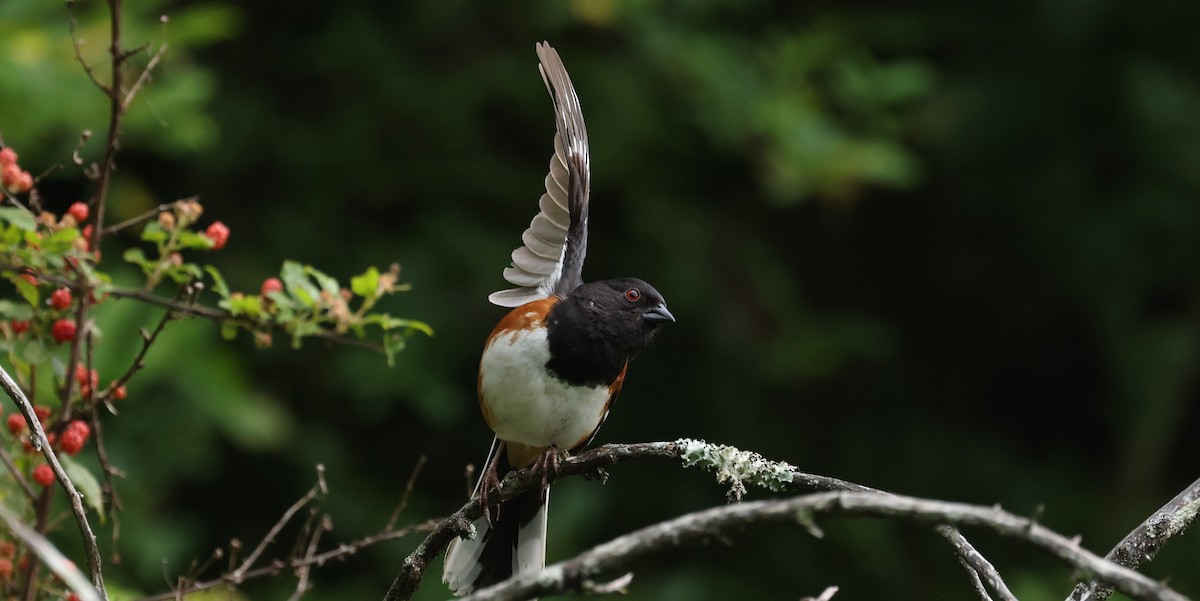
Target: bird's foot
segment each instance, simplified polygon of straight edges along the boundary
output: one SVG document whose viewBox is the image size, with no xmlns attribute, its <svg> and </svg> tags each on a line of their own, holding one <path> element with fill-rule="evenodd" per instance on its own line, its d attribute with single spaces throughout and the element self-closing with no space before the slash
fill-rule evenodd
<svg viewBox="0 0 1200 601">
<path fill-rule="evenodd" d="M 497 466 L 501 454 L 505 449 L 505 442 L 501 440 L 494 456 L 486 467 L 481 477 L 481 481 L 479 493 L 480 500 L 483 510 L 483 514 L 489 525 L 492 526 L 493 522 L 489 505 L 489 496 L 493 493 L 499 494 L 501 485 L 497 472 Z"/>
<path fill-rule="evenodd" d="M 557 446 L 551 445 L 541 454 L 532 467 L 540 476 L 542 494 L 544 495 L 549 486 L 549 480 L 551 473 L 556 480 L 559 475 L 559 450 Z M 561 452 L 565 455 L 567 452 Z"/>
</svg>

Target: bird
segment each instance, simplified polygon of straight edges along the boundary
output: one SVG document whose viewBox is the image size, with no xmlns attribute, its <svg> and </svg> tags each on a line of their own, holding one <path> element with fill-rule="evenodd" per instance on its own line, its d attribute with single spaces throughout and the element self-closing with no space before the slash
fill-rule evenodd
<svg viewBox="0 0 1200 601">
<path fill-rule="evenodd" d="M 542 472 L 542 485 L 504 502 L 474 522 L 475 537 L 456 540 L 449 546 L 443 568 L 443 580 L 455 595 L 464 595 L 515 576 L 537 573 L 545 567 L 548 491 L 546 473 L 557 469 L 558 452 L 572 452 L 592 442 L 623 385 L 631 359 L 649 344 L 661 325 L 676 321 L 660 292 L 642 278 L 626 277 L 583 283 L 582 269 L 587 249 L 590 179 L 588 135 L 576 91 L 557 51 L 546 42 L 536 44 L 540 73 L 552 100 L 555 118 L 554 150 L 539 207 L 502 276 L 515 287 L 489 294 L 490 303 L 511 309 L 488 335 L 480 360 L 477 393 L 484 420 L 495 434 L 485 467 L 472 495 L 485 498 L 508 471 L 532 466 Z"/>
</svg>

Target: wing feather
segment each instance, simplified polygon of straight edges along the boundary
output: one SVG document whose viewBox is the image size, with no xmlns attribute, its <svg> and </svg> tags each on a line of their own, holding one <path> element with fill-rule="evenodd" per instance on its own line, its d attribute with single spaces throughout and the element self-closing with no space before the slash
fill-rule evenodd
<svg viewBox="0 0 1200 601">
<path fill-rule="evenodd" d="M 536 44 L 540 72 L 552 99 L 555 112 L 556 133 L 553 141 L 554 149 L 545 183 L 546 192 L 539 198 L 539 210 L 522 236 L 523 245 L 512 253 L 512 265 L 504 270 L 504 279 L 519 288 L 500 291 L 489 295 L 489 301 L 496 305 L 512 307 L 554 294 L 565 295 L 582 283 L 581 273 L 587 245 L 587 222 L 590 187 L 590 163 L 587 132 L 577 95 L 559 55 L 547 42 Z"/>
</svg>

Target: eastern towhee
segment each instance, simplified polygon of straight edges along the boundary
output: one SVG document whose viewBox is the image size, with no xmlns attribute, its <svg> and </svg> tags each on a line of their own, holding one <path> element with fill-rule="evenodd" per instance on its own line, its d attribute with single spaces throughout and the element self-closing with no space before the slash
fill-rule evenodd
<svg viewBox="0 0 1200 601">
<path fill-rule="evenodd" d="M 479 368 L 478 395 L 483 417 L 496 436 L 475 494 L 485 496 L 508 471 L 533 465 L 542 470 L 553 469 L 557 450 L 571 451 L 587 444 L 598 431 L 622 385 L 630 359 L 647 345 L 660 324 L 675 321 L 658 290 L 643 280 L 627 277 L 583 284 L 581 274 L 587 244 L 590 177 L 588 138 L 578 98 L 558 53 L 547 42 L 536 45 L 541 75 L 552 98 L 557 132 L 545 192 L 540 199 L 540 210 L 522 236 L 523 244 L 512 253 L 512 265 L 504 270 L 505 280 L 519 287 L 490 294 L 492 304 L 516 308 L 503 317 L 486 341 Z M 454 542 L 446 554 L 443 579 L 454 593 L 463 595 L 518 574 L 535 573 L 544 567 L 547 487 L 513 498 L 475 522 L 476 537 Z"/>
</svg>

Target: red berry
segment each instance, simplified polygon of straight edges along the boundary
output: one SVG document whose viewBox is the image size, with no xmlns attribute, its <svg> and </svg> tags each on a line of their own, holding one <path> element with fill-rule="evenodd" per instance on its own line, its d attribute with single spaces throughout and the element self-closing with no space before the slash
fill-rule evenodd
<svg viewBox="0 0 1200 601">
<path fill-rule="evenodd" d="M 9 163 L 0 168 L 0 184 L 7 188 L 13 188 L 21 177 L 22 171 L 18 165 L 14 163 Z"/>
<path fill-rule="evenodd" d="M 74 420 L 68 424 L 67 431 L 72 431 L 80 433 L 85 440 L 90 436 L 90 426 L 84 420 Z"/>
<path fill-rule="evenodd" d="M 71 593 L 67 595 L 66 601 L 81 601 L 80 597 L 75 593 Z"/>
<path fill-rule="evenodd" d="M 4 166 L 16 164 L 18 157 L 17 153 L 10 148 L 0 149 L 0 166 Z"/>
<path fill-rule="evenodd" d="M 7 422 L 7 426 L 10 432 L 14 435 L 20 434 L 26 426 L 26 420 L 20 413 L 14 413 L 9 415 Z"/>
<path fill-rule="evenodd" d="M 27 191 L 32 188 L 34 183 L 32 175 L 26 171 L 22 171 L 14 190 L 19 193 Z"/>
<path fill-rule="evenodd" d="M 51 307 L 57 310 L 61 310 L 65 309 L 71 305 L 73 299 L 70 290 L 64 287 L 56 290 L 52 293 L 49 299 L 49 303 Z"/>
<path fill-rule="evenodd" d="M 95 388 L 99 382 L 99 375 L 97 370 L 93 369 L 89 371 L 83 363 L 77 363 L 75 370 L 75 380 L 82 386 L 90 385 Z"/>
<path fill-rule="evenodd" d="M 230 234 L 229 228 L 221 222 L 218 221 L 213 223 L 205 230 L 204 235 L 212 241 L 213 245 L 213 250 L 220 250 L 225 246 Z"/>
<path fill-rule="evenodd" d="M 120 400 L 124 400 L 127 395 L 127 391 L 125 385 L 121 385 L 114 389 L 112 394 L 115 399 Z"/>
<path fill-rule="evenodd" d="M 38 285 L 38 281 L 36 277 L 31 274 L 26 273 L 19 275 L 22 279 L 31 285 L 36 286 Z"/>
<path fill-rule="evenodd" d="M 81 237 L 85 239 L 90 241 L 91 238 L 94 231 L 94 228 L 92 224 L 87 224 L 81 231 Z M 80 202 L 75 204 L 81 204 Z"/>
<path fill-rule="evenodd" d="M 44 424 L 51 414 L 51 410 L 47 406 L 36 405 L 34 408 L 35 416 Z"/>
<path fill-rule="evenodd" d="M 271 277 L 264 281 L 261 287 L 261 295 L 265 296 L 272 292 L 282 292 L 283 288 L 283 284 L 279 278 Z"/>
<path fill-rule="evenodd" d="M 20 335 L 28 331 L 31 323 L 27 320 L 12 320 L 10 324 L 13 331 L 15 335 Z"/>
<path fill-rule="evenodd" d="M 7 558 L 0 559 L 0 581 L 4 581 L 11 577 L 13 570 L 13 565 L 11 559 Z M 13 543 L 4 543 L 10 545 Z"/>
<path fill-rule="evenodd" d="M 62 343 L 71 340 L 75 337 L 77 329 L 75 320 L 63 318 L 54 322 L 51 329 L 51 333 L 53 337 L 58 343 Z"/>
<path fill-rule="evenodd" d="M 44 487 L 51 485 L 55 479 L 55 474 L 49 465 L 45 464 L 40 464 L 34 470 L 32 476 L 36 483 Z"/>
<path fill-rule="evenodd" d="M 0 558 L 5 558 L 10 559 L 15 557 L 15 544 L 10 541 L 0 542 Z"/>
<path fill-rule="evenodd" d="M 68 208 L 68 214 L 72 216 L 78 224 L 84 223 L 87 219 L 89 215 L 89 208 L 87 204 L 82 202 L 75 202 Z"/>
<path fill-rule="evenodd" d="M 81 431 L 77 430 L 69 429 L 63 432 L 60 441 L 60 447 L 62 451 L 72 456 L 76 455 L 83 447 L 86 441 L 86 438 Z"/>
</svg>

